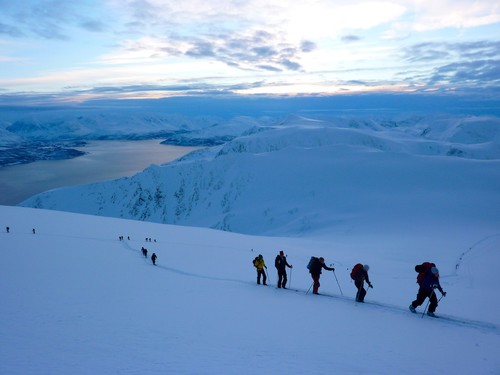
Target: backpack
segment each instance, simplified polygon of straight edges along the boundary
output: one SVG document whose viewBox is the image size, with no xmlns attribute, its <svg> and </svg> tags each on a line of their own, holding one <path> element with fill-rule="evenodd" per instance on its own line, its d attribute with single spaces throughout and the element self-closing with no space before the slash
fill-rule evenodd
<svg viewBox="0 0 500 375">
<path fill-rule="evenodd" d="M 256 267 L 257 267 L 258 263 L 258 257 L 255 257 L 255 258 L 252 263 L 253 263 L 253 266 Z"/>
<path fill-rule="evenodd" d="M 417 282 L 420 286 L 421 285 L 424 279 L 427 272 L 433 267 L 435 267 L 435 264 L 430 262 L 425 262 L 423 263 L 415 266 L 415 271 L 418 272 L 417 279 L 416 283 Z"/>
<path fill-rule="evenodd" d="M 360 262 L 353 267 L 350 275 L 353 280 L 356 280 L 357 275 L 359 271 L 359 270 L 363 268 L 363 266 Z"/>
<path fill-rule="evenodd" d="M 319 262 L 319 258 L 312 256 L 311 256 L 310 260 L 307 266 L 307 269 L 310 270 L 313 265 Z"/>
<path fill-rule="evenodd" d="M 280 259 L 280 255 L 276 255 L 278 256 L 275 258 L 275 267 L 277 268 L 279 267 Z"/>
</svg>

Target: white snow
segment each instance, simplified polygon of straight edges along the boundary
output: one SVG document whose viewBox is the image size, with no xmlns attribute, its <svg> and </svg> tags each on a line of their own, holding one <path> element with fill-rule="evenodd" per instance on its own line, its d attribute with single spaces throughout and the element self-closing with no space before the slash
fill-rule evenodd
<svg viewBox="0 0 500 375">
<path fill-rule="evenodd" d="M 225 145 L 199 150 L 167 165 L 155 165 L 130 178 L 50 191 L 31 198 L 22 205 L 55 210 L 0 206 L 0 225 L 10 227 L 10 233 L 0 233 L 1 252 L 0 271 L 0 374 L 490 374 L 500 374 L 500 314 L 498 266 L 500 262 L 500 121 L 497 117 L 355 118 L 303 117 L 291 116 L 280 124 L 255 126 Z M 415 265 L 425 261 L 435 262 L 440 270 L 442 287 L 449 294 L 441 300 L 437 310 L 440 320 L 409 313 L 408 306 L 417 294 Z M 374 288 L 369 290 L 365 304 L 354 303 L 355 288 L 349 277 L 350 268 L 358 262 L 368 263 Z M 337 269 L 335 273 L 323 271 L 319 297 L 306 293 L 312 282 L 305 266 L 312 255 L 322 256 Z M 293 291 L 277 290 L 273 261 L 279 250 L 284 250 L 294 268 L 289 274 Z M 268 265 L 270 286 L 256 286 L 256 273 L 250 261 L 261 252 Z M 142 245 L 159 256 L 156 268 L 140 254 Z M 202 130 L 205 137 L 211 137 L 209 129 Z"/>
<path fill-rule="evenodd" d="M 153 166 L 132 177 L 102 183 L 59 189 L 36 195 L 21 204 L 25 206 L 164 223 L 216 228 L 240 233 L 269 235 L 298 236 L 321 232 L 350 233 L 406 231 L 432 232 L 445 222 L 454 222 L 455 230 L 472 232 L 469 241 L 498 228 L 500 221 L 500 119 L 493 117 L 457 117 L 377 119 L 373 117 L 312 119 L 292 116 L 282 123 L 274 126 L 261 126 L 223 145 L 196 152 L 169 164 Z M 460 143 L 449 140 L 460 134 L 462 139 L 467 132 L 474 134 Z"/>
<path fill-rule="evenodd" d="M 436 237 L 387 235 L 387 240 L 358 234 L 337 239 L 334 235 L 328 240 L 251 236 L 212 230 L 15 207 L 0 206 L 0 223 L 10 227 L 10 233 L 1 232 L 0 292 L 2 307 L 0 311 L 0 374 L 278 374 L 499 374 L 500 323 L 496 266 L 500 260 L 500 233 L 464 244 L 459 248 L 435 245 L 443 288 L 448 294 L 440 303 L 436 314 L 475 321 L 464 324 L 409 313 L 408 307 L 416 292 L 414 264 L 432 259 L 430 249 L 419 254 L 407 250 L 403 244 L 426 248 Z M 344 299 L 331 272 L 323 271 L 320 291 L 338 298 L 305 294 L 312 282 L 305 267 L 311 255 L 325 256 L 327 263 L 334 263 Z M 358 261 L 370 263 L 373 288 L 368 291 L 365 305 L 353 302 L 355 289 L 349 278 L 349 268 Z M 289 274 L 291 285 L 300 292 L 277 290 L 273 259 L 282 248 L 295 268 Z M 251 260 L 262 252 L 268 265 L 269 286 L 257 286 Z M 142 245 L 159 256 L 155 267 L 139 252 Z M 453 233 L 444 231 L 441 236 L 448 237 Z"/>
</svg>

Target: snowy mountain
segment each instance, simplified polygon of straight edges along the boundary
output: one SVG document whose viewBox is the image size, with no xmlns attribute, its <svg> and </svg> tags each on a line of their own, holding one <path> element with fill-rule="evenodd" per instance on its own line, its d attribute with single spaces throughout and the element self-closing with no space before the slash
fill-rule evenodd
<svg viewBox="0 0 500 375">
<path fill-rule="evenodd" d="M 0 206 L 1 241 L 0 262 L 0 373 L 12 375 L 114 374 L 318 374 L 496 374 L 500 369 L 500 322 L 496 295 L 500 285 L 494 267 L 500 260 L 500 232 L 470 240 L 475 234 L 455 231 L 453 218 L 442 223 L 432 234 L 419 231 L 387 232 L 383 234 L 352 232 L 340 238 L 331 232 L 328 238 L 301 238 L 257 237 L 219 231 L 16 207 Z M 424 316 L 425 303 L 413 315 L 407 308 L 417 292 L 415 265 L 425 260 L 435 261 L 440 269 L 441 283 L 448 295 L 440 301 L 437 311 L 439 318 Z M 370 264 L 370 278 L 375 288 L 369 290 L 364 304 L 354 302 L 355 289 L 349 277 L 350 268 L 358 261 Z M 336 268 L 335 273 L 323 271 L 319 297 L 307 292 L 312 282 L 305 266 L 311 255 L 322 256 Z M 288 270 L 290 291 L 277 289 L 273 261 L 279 250 L 284 250 L 293 268 Z M 268 264 L 269 286 L 256 285 L 255 274 L 251 261 L 260 252 Z M 141 255 L 141 246 L 158 255 L 157 266 Z M 401 222 L 411 229 L 414 224 L 402 213 Z"/>
<path fill-rule="evenodd" d="M 0 313 L 0 374 L 95 374 L 99 373 L 182 374 L 422 374 L 496 374 L 500 369 L 500 335 L 499 302 L 493 298 L 500 286 L 494 267 L 500 260 L 500 125 L 498 117 L 450 116 L 292 116 L 273 121 L 242 118 L 241 133 L 223 144 L 201 149 L 169 164 L 154 165 L 131 178 L 55 190 L 32 197 L 22 205 L 50 210 L 0 206 L 0 224 L 10 229 L 1 231 L 0 292 L 3 303 Z M 415 265 L 429 260 L 437 263 L 446 295 L 438 304 L 437 319 L 422 315 L 424 304 L 413 314 L 407 309 L 417 292 Z M 364 304 L 354 302 L 355 289 L 348 273 L 357 262 L 368 263 L 374 288 L 369 290 Z M 323 271 L 319 297 L 308 292 L 312 282 L 305 266 L 311 256 L 323 256 L 336 272 Z M 290 290 L 277 290 L 273 261 L 279 250 L 284 250 L 293 269 L 288 269 Z M 192 140 L 224 136 L 235 128 L 218 125 L 185 132 Z M 268 265 L 269 286 L 258 286 L 251 260 L 260 252 Z M 141 255 L 142 246 L 158 255 L 157 267 Z"/>
<path fill-rule="evenodd" d="M 229 117 L 210 115 L 186 115 L 175 113 L 166 113 L 157 108 L 143 109 L 131 105 L 130 107 L 108 108 L 62 108 L 11 110 L 0 109 L 0 167 L 25 163 L 41 160 L 54 160 L 77 157 L 82 154 L 71 146 L 93 140 L 138 140 L 163 138 L 165 144 L 188 146 L 206 146 L 219 145 L 240 135 L 249 129 L 272 121 L 268 116 L 258 117 L 236 115 Z"/>
<path fill-rule="evenodd" d="M 291 116 L 275 124 L 256 124 L 246 120 L 247 130 L 230 142 L 195 152 L 167 165 L 155 165 L 132 177 L 103 183 L 59 189 L 40 194 L 23 202 L 23 206 L 165 223 L 214 228 L 242 233 L 295 236 L 333 232 L 339 235 L 366 231 L 383 232 L 409 229 L 400 222 L 403 217 L 424 233 L 435 230 L 443 222 L 453 222 L 458 230 L 486 233 L 498 228 L 500 221 L 500 121 L 498 117 L 448 116 L 403 116 L 383 117 L 365 116 L 333 117 L 324 115 L 313 117 Z M 204 128 L 204 138 L 223 134 L 219 127 Z"/>
</svg>

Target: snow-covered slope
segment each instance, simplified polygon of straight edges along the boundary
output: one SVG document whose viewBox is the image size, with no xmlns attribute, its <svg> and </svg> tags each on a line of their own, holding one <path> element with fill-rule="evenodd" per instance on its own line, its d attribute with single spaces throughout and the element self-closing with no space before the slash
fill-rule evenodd
<svg viewBox="0 0 500 375">
<path fill-rule="evenodd" d="M 373 117 L 309 118 L 290 116 L 287 120 L 273 126 L 254 126 L 241 136 L 223 145 L 198 151 L 170 164 L 152 166 L 136 176 L 103 183 L 61 189 L 43 193 L 23 202 L 25 206 L 175 224 L 208 227 L 249 234 L 300 235 L 311 233 L 333 232 L 339 234 L 371 231 L 376 233 L 410 229 L 401 220 L 411 221 L 413 228 L 424 234 L 434 230 L 444 222 L 453 222 L 457 231 L 487 232 L 500 225 L 500 119 L 492 117 L 399 117 L 378 119 Z"/>
<path fill-rule="evenodd" d="M 444 374 L 499 374 L 500 327 L 498 293 L 500 284 L 494 268 L 500 261 L 500 232 L 465 241 L 458 247 L 434 245 L 432 254 L 425 251 L 430 243 L 453 235 L 453 222 L 443 222 L 435 233 L 386 233 L 377 240 L 367 233 L 352 233 L 342 238 L 332 235 L 326 240 L 250 236 L 206 229 L 175 226 L 0 205 L 0 293 L 2 304 L 0 311 L 0 374 L 18 375 L 157 374 Z M 416 292 L 414 265 L 425 260 L 435 260 L 441 272 L 441 283 L 447 294 L 437 307 L 438 319 L 411 314 L 407 308 Z M 371 264 L 370 277 L 375 287 L 368 291 L 365 304 L 354 303 L 355 289 L 349 278 L 350 267 L 359 261 Z M 321 278 L 320 296 L 305 294 L 312 282 L 305 266 L 311 255 L 322 256 L 336 267 L 335 275 L 325 271 Z M 272 262 L 279 250 L 284 250 L 294 268 L 288 271 L 291 291 L 275 289 L 276 275 Z M 257 286 L 251 260 L 261 252 L 268 264 L 269 286 Z M 158 255 L 158 265 L 154 266 L 139 252 L 142 246 Z M 395 247 L 394 243 L 413 245 L 418 251 Z M 413 224 L 402 215 L 401 220 L 410 228 Z M 471 234 L 455 233 L 461 239 Z"/>
</svg>

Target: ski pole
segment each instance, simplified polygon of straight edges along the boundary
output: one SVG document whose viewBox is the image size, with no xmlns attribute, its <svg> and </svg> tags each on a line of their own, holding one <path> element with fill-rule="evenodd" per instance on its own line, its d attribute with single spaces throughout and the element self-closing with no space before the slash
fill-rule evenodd
<svg viewBox="0 0 500 375">
<path fill-rule="evenodd" d="M 431 299 L 434 293 L 434 289 L 432 289 L 431 295 L 430 295 L 427 303 L 423 313 L 422 314 L 421 318 L 423 318 L 428 307 L 430 303 L 430 299 Z"/>
<path fill-rule="evenodd" d="M 307 291 L 306 294 L 307 295 L 311 289 L 314 283 L 315 282 L 313 282 Z"/>
<path fill-rule="evenodd" d="M 341 295 L 343 296 L 343 293 L 341 288 L 339 282 L 335 273 L 335 271 L 333 271 L 333 273 L 337 282 Z"/>
<path fill-rule="evenodd" d="M 292 274 L 293 268 L 290 268 L 290 278 L 289 287 L 291 287 L 292 278 Z"/>
</svg>

